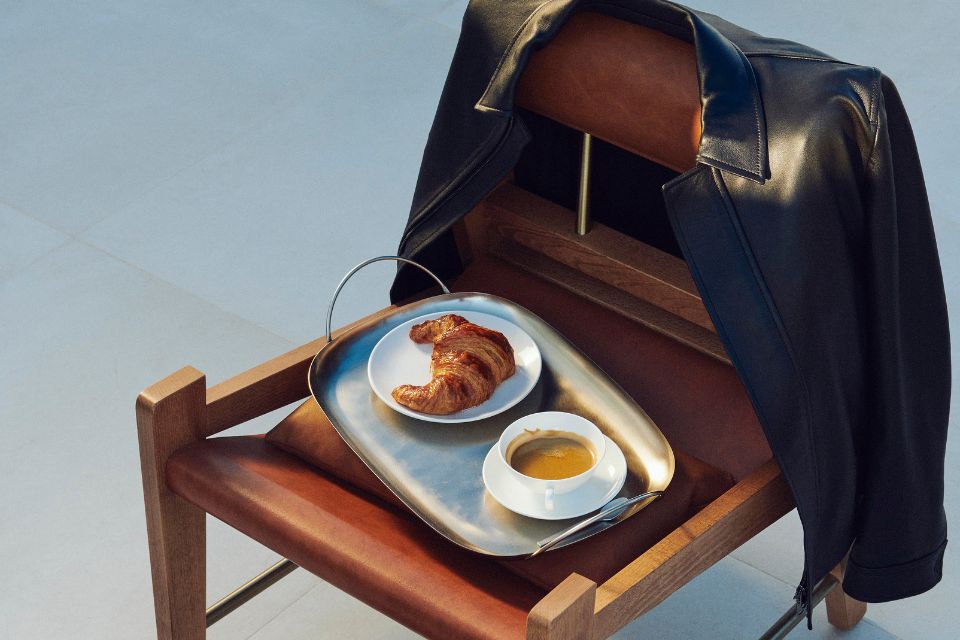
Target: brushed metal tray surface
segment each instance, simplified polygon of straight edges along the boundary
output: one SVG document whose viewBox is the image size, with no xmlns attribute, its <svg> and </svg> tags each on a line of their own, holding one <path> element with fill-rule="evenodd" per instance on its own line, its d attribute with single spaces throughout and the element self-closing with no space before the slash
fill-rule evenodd
<svg viewBox="0 0 960 640">
<path fill-rule="evenodd" d="M 308 380 L 313 397 L 342 438 L 399 499 L 432 528 L 456 544 L 479 553 L 502 557 L 524 557 L 538 552 L 538 542 L 563 531 L 583 518 L 548 521 L 519 516 L 499 504 L 486 492 L 481 475 L 484 457 L 509 424 L 521 416 L 540 411 L 567 411 L 590 419 L 623 450 L 629 470 L 620 497 L 666 489 L 674 473 L 674 456 L 669 443 L 646 413 L 601 369 L 547 323 L 519 305 L 505 299 L 482 293 L 451 293 L 428 298 L 397 309 L 393 313 L 357 327 L 326 344 L 311 363 Z M 374 346 L 390 330 L 408 320 L 431 312 L 490 313 L 515 323 L 536 341 L 544 363 L 540 380 L 527 397 L 513 408 L 490 418 L 470 423 L 442 424 L 418 420 L 393 411 L 374 394 L 367 379 L 367 361 Z M 591 536 L 632 516 L 652 502 L 653 498 L 634 505 L 614 520 L 599 522 L 553 548 L 559 548 Z"/>
</svg>

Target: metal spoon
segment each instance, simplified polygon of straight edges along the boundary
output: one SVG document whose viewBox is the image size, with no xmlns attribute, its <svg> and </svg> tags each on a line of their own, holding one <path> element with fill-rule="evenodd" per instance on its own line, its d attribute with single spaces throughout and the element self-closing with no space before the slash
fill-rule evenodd
<svg viewBox="0 0 960 640">
<path fill-rule="evenodd" d="M 537 549 L 527 557 L 532 558 L 548 550 L 569 537 L 598 522 L 609 521 L 621 515 L 626 508 L 649 498 L 658 498 L 663 495 L 663 491 L 651 491 L 629 498 L 619 497 L 610 501 L 597 513 L 546 539 L 539 541 Z"/>
</svg>

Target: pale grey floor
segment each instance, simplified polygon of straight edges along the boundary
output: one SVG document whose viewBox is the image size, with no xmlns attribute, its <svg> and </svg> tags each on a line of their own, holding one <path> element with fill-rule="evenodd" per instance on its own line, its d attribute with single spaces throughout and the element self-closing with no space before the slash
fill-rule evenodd
<svg viewBox="0 0 960 640">
<path fill-rule="evenodd" d="M 364 258 L 393 251 L 403 225 L 422 148 L 457 35 L 464 0 L 343 0 L 216 3 L 107 1 L 0 3 L 0 497 L 0 636 L 7 638 L 148 638 L 154 628 L 133 416 L 133 398 L 142 387 L 189 362 L 217 381 L 320 334 L 327 297 L 343 270 Z M 927 177 L 954 318 L 960 316 L 960 193 L 949 148 L 957 143 L 949 113 L 960 97 L 960 84 L 946 80 L 960 51 L 954 30 L 960 11 L 947 2 L 702 0 L 699 5 L 761 32 L 801 40 L 844 58 L 881 67 L 897 81 L 913 121 Z M 759 634 L 789 603 L 801 566 L 798 522 L 792 514 L 690 584 L 620 635 L 624 638 L 747 638 Z M 413 634 L 301 570 L 210 631 L 213 638 L 408 638 Z M 954 610 L 960 599 L 960 555 L 950 548 L 943 583 L 930 593 L 903 602 L 871 606 L 867 620 L 848 635 L 838 634 L 818 615 L 812 638 L 955 638 L 960 632 Z M 211 519 L 208 595 L 216 597 L 273 561 L 275 555 Z M 337 312 L 343 322 L 384 305 L 391 266 L 379 265 L 350 285 Z M 952 528 L 960 527 L 960 450 L 953 436 L 948 453 L 947 499 Z M 243 428 L 264 431 L 283 411 Z"/>
</svg>

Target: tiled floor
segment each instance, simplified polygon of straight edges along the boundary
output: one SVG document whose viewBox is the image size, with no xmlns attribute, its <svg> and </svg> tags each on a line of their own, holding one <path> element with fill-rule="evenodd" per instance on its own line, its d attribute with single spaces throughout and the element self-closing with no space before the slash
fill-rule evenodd
<svg viewBox="0 0 960 640">
<path fill-rule="evenodd" d="M 0 469 L 5 486 L 0 496 L 0 638 L 148 638 L 153 630 L 152 609 L 132 402 L 139 389 L 189 362 L 217 381 L 319 334 L 328 294 L 344 269 L 371 255 L 392 252 L 405 219 L 419 158 L 456 39 L 464 0 L 349 0 L 212 3 L 157 3 L 102 0 L 81 5 L 38 1 L 0 9 Z M 949 152 L 956 140 L 948 113 L 960 96 L 957 82 L 945 84 L 948 64 L 960 51 L 953 29 L 960 11 L 944 2 L 808 1 L 801 3 L 701 0 L 698 5 L 761 32 L 800 40 L 847 59 L 879 66 L 897 81 L 914 123 L 935 216 L 952 315 L 960 318 L 960 197 Z M 788 605 L 800 569 L 799 524 L 791 514 L 617 636 L 624 638 L 744 638 L 758 635 Z M 407 638 L 413 634 L 301 570 L 210 630 L 212 638 Z M 953 638 L 960 635 L 951 604 L 960 601 L 960 556 L 948 550 L 944 582 L 928 595 L 872 608 L 849 638 Z M 274 554 L 211 519 L 208 588 L 211 600 L 274 561 Z M 382 307 L 391 266 L 380 265 L 363 274 L 345 292 L 336 314 L 342 321 Z M 948 451 L 947 502 L 952 527 L 960 527 L 960 446 L 953 437 Z M 813 635 L 793 637 L 840 638 L 819 613 Z M 284 411 L 242 428 L 262 431 Z"/>
</svg>

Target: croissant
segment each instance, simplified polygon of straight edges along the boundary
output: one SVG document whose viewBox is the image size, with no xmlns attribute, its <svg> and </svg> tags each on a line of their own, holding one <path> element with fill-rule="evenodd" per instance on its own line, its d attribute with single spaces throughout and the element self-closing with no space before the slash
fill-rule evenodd
<svg viewBox="0 0 960 640">
<path fill-rule="evenodd" d="M 496 331 L 474 324 L 455 314 L 448 315 L 416 325 L 409 332 L 410 339 L 418 343 L 434 343 L 431 359 L 431 380 L 423 386 L 401 385 L 392 390 L 392 396 L 398 403 L 419 412 L 437 415 L 446 415 L 477 405 L 487 400 L 501 382 L 514 374 L 516 368 L 513 349 L 504 335 Z"/>
</svg>

